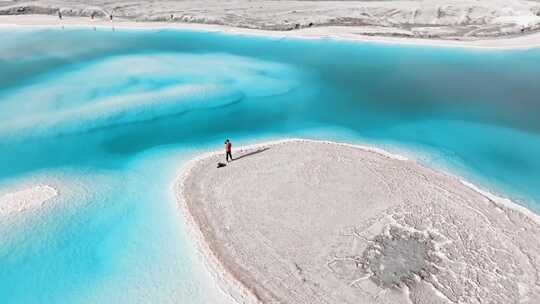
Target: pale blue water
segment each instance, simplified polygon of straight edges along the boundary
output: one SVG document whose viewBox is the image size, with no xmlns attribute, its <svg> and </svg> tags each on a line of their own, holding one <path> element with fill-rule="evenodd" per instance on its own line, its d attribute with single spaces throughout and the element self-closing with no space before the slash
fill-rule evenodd
<svg viewBox="0 0 540 304">
<path fill-rule="evenodd" d="M 0 303 L 214 303 L 227 302 L 210 279 L 193 248 L 169 188 L 184 162 L 201 152 L 220 148 L 225 137 L 238 145 L 285 137 L 304 137 L 374 144 L 409 155 L 430 166 L 447 169 L 495 192 L 510 197 L 534 210 L 540 212 L 540 50 L 496 51 L 394 46 L 330 41 L 284 40 L 172 31 L 1 30 L 0 39 L 0 188 L 34 180 L 51 182 L 59 188 L 61 195 L 44 210 L 0 222 Z"/>
</svg>

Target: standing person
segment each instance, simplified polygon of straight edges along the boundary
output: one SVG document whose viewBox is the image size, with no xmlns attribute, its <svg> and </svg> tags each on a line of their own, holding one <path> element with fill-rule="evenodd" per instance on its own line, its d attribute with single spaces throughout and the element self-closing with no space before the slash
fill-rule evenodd
<svg viewBox="0 0 540 304">
<path fill-rule="evenodd" d="M 62 19 L 62 14 L 60 10 L 58 10 L 58 16 L 61 21 Z"/>
<path fill-rule="evenodd" d="M 230 161 L 234 160 L 233 159 L 232 154 L 232 145 L 228 138 L 225 142 L 226 160 L 228 162 L 229 162 L 229 158 L 230 156 Z"/>
</svg>

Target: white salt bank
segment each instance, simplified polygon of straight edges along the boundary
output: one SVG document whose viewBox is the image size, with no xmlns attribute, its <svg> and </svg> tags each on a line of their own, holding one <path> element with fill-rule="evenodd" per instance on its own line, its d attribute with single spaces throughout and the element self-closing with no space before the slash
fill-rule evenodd
<svg viewBox="0 0 540 304">
<path fill-rule="evenodd" d="M 0 218 L 15 213 L 19 213 L 28 210 L 33 210 L 38 209 L 47 201 L 57 196 L 59 192 L 54 188 L 47 185 L 36 185 L 32 186 L 29 186 L 16 190 L 4 193 L 0 193 Z"/>
<path fill-rule="evenodd" d="M 249 149 L 236 155 L 236 160 L 222 168 L 216 168 L 216 164 L 223 161 L 223 154 L 207 156 L 193 162 L 177 183 L 177 196 L 208 265 L 225 290 L 241 303 L 540 303 L 540 225 L 537 217 L 501 203 L 465 185 L 457 178 L 423 167 L 416 163 L 358 147 L 330 143 L 303 141 L 288 141 Z"/>
</svg>

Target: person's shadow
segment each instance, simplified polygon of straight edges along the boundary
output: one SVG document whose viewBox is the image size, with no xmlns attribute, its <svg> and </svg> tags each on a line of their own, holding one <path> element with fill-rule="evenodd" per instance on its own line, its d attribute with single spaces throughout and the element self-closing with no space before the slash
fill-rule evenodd
<svg viewBox="0 0 540 304">
<path fill-rule="evenodd" d="M 257 154 L 261 153 L 270 149 L 269 147 L 264 147 L 266 148 L 262 148 L 258 149 L 258 150 L 243 154 L 233 159 L 233 161 L 234 161 L 247 157 Z"/>
</svg>

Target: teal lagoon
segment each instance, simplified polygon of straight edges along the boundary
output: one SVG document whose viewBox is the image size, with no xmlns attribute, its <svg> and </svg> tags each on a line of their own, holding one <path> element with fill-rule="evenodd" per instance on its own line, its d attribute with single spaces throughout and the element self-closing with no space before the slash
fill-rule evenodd
<svg viewBox="0 0 540 304">
<path fill-rule="evenodd" d="M 196 252 L 170 189 L 185 162 L 201 153 L 222 148 L 223 139 L 230 138 L 236 146 L 276 139 L 298 137 L 374 145 L 409 157 L 431 167 L 446 170 L 539 212 L 540 202 L 540 50 L 488 50 L 353 43 L 328 40 L 295 40 L 167 30 L 107 30 L 0 29 L 0 190 L 21 184 L 48 183 L 59 189 L 60 195 L 41 210 L 0 220 L 0 303 L 229 303 L 215 285 Z"/>
</svg>

